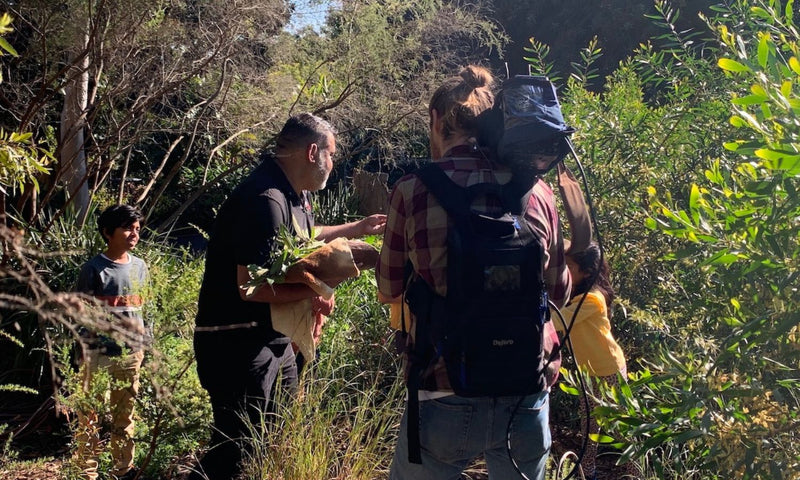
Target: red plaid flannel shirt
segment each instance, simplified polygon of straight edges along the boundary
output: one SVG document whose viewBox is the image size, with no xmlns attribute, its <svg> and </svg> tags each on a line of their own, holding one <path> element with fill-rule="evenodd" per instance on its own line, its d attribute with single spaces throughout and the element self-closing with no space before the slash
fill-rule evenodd
<svg viewBox="0 0 800 480">
<path fill-rule="evenodd" d="M 386 297 L 395 298 L 402 296 L 404 288 L 404 274 L 407 262 L 411 262 L 414 272 L 425 280 L 439 295 L 446 296 L 447 244 L 448 219 L 447 214 L 416 175 L 407 175 L 397 182 L 391 194 L 384 240 L 376 273 L 379 291 Z M 544 248 L 544 278 L 550 299 L 559 307 L 565 304 L 570 292 L 571 282 L 563 252 L 563 242 L 553 192 L 541 179 L 533 188 L 525 218 L 542 240 Z M 435 161 L 455 183 L 465 187 L 480 183 L 505 183 L 511 178 L 508 171 L 500 170 L 479 151 L 462 145 L 450 151 L 442 159 Z M 442 361 L 430 371 L 423 374 L 429 381 L 423 382 L 423 390 L 450 390 Z M 474 210 L 484 213 L 494 213 L 501 207 L 497 203 L 479 199 L 473 206 Z"/>
</svg>

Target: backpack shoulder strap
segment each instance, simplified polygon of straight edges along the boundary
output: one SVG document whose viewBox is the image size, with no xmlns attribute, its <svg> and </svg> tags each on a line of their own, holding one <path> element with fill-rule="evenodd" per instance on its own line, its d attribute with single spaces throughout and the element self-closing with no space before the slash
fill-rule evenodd
<svg viewBox="0 0 800 480">
<path fill-rule="evenodd" d="M 453 182 L 450 178 L 438 165 L 432 163 L 418 169 L 415 174 L 426 186 L 431 194 L 435 197 L 448 214 L 458 220 L 469 216 L 471 212 L 470 206 L 475 198 L 480 195 L 488 195 L 497 197 L 508 211 L 515 211 L 509 204 L 509 200 L 518 209 L 519 196 L 525 193 L 520 191 L 516 198 L 510 199 L 509 192 L 513 197 L 515 190 L 509 189 L 507 185 L 492 183 L 480 183 L 466 187 L 462 187 Z"/>
<path fill-rule="evenodd" d="M 470 195 L 468 190 L 459 186 L 449 178 L 445 172 L 435 163 L 429 163 L 416 171 L 415 175 L 421 180 L 428 190 L 437 200 L 447 213 L 456 219 L 460 219 L 469 215 Z"/>
</svg>

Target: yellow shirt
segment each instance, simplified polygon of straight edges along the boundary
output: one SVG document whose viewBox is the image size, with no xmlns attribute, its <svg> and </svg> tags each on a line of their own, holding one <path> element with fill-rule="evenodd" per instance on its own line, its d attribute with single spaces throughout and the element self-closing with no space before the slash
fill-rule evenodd
<svg viewBox="0 0 800 480">
<path fill-rule="evenodd" d="M 411 326 L 411 314 L 407 304 L 403 302 L 404 303 L 390 303 L 390 326 L 396 330 L 402 330 L 403 324 L 402 326 L 403 319 L 405 322 L 405 327 L 406 331 L 412 331 Z M 401 304 L 403 308 L 403 312 L 401 312 Z M 405 318 L 401 317 L 402 314 Z"/>
<path fill-rule="evenodd" d="M 626 362 L 621 348 L 611 334 L 611 328 L 604 296 L 599 290 L 591 290 L 587 295 L 579 310 L 570 333 L 570 338 L 576 363 L 581 367 L 586 369 L 591 376 L 610 376 L 626 369 Z M 583 295 L 578 294 L 568 305 L 560 310 L 568 326 Z M 565 327 L 554 312 L 553 317 L 554 326 L 559 333 L 564 333 Z"/>
</svg>

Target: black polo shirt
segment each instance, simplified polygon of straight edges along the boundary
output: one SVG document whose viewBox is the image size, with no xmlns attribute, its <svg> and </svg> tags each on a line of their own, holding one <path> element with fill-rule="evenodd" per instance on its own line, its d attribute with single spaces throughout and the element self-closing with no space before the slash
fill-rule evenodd
<svg viewBox="0 0 800 480">
<path fill-rule="evenodd" d="M 300 227 L 310 232 L 313 226 L 313 216 L 306 191 L 300 197 L 294 191 L 285 175 L 270 154 L 259 165 L 231 194 L 225 201 L 218 212 L 207 249 L 205 270 L 199 297 L 196 325 L 200 327 L 235 325 L 257 322 L 261 328 L 267 328 L 267 337 L 275 338 L 283 336 L 272 329 L 269 303 L 242 301 L 237 284 L 237 265 L 259 264 L 266 267 L 280 224 L 286 225 L 293 231 L 292 215 Z"/>
</svg>

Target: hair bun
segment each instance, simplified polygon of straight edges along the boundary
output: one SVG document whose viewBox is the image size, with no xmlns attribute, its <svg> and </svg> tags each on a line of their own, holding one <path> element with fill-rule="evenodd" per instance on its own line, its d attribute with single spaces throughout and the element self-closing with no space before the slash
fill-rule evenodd
<svg viewBox="0 0 800 480">
<path fill-rule="evenodd" d="M 463 69 L 459 74 L 469 88 L 474 89 L 491 86 L 494 81 L 492 74 L 485 68 L 473 65 L 469 65 Z"/>
</svg>

